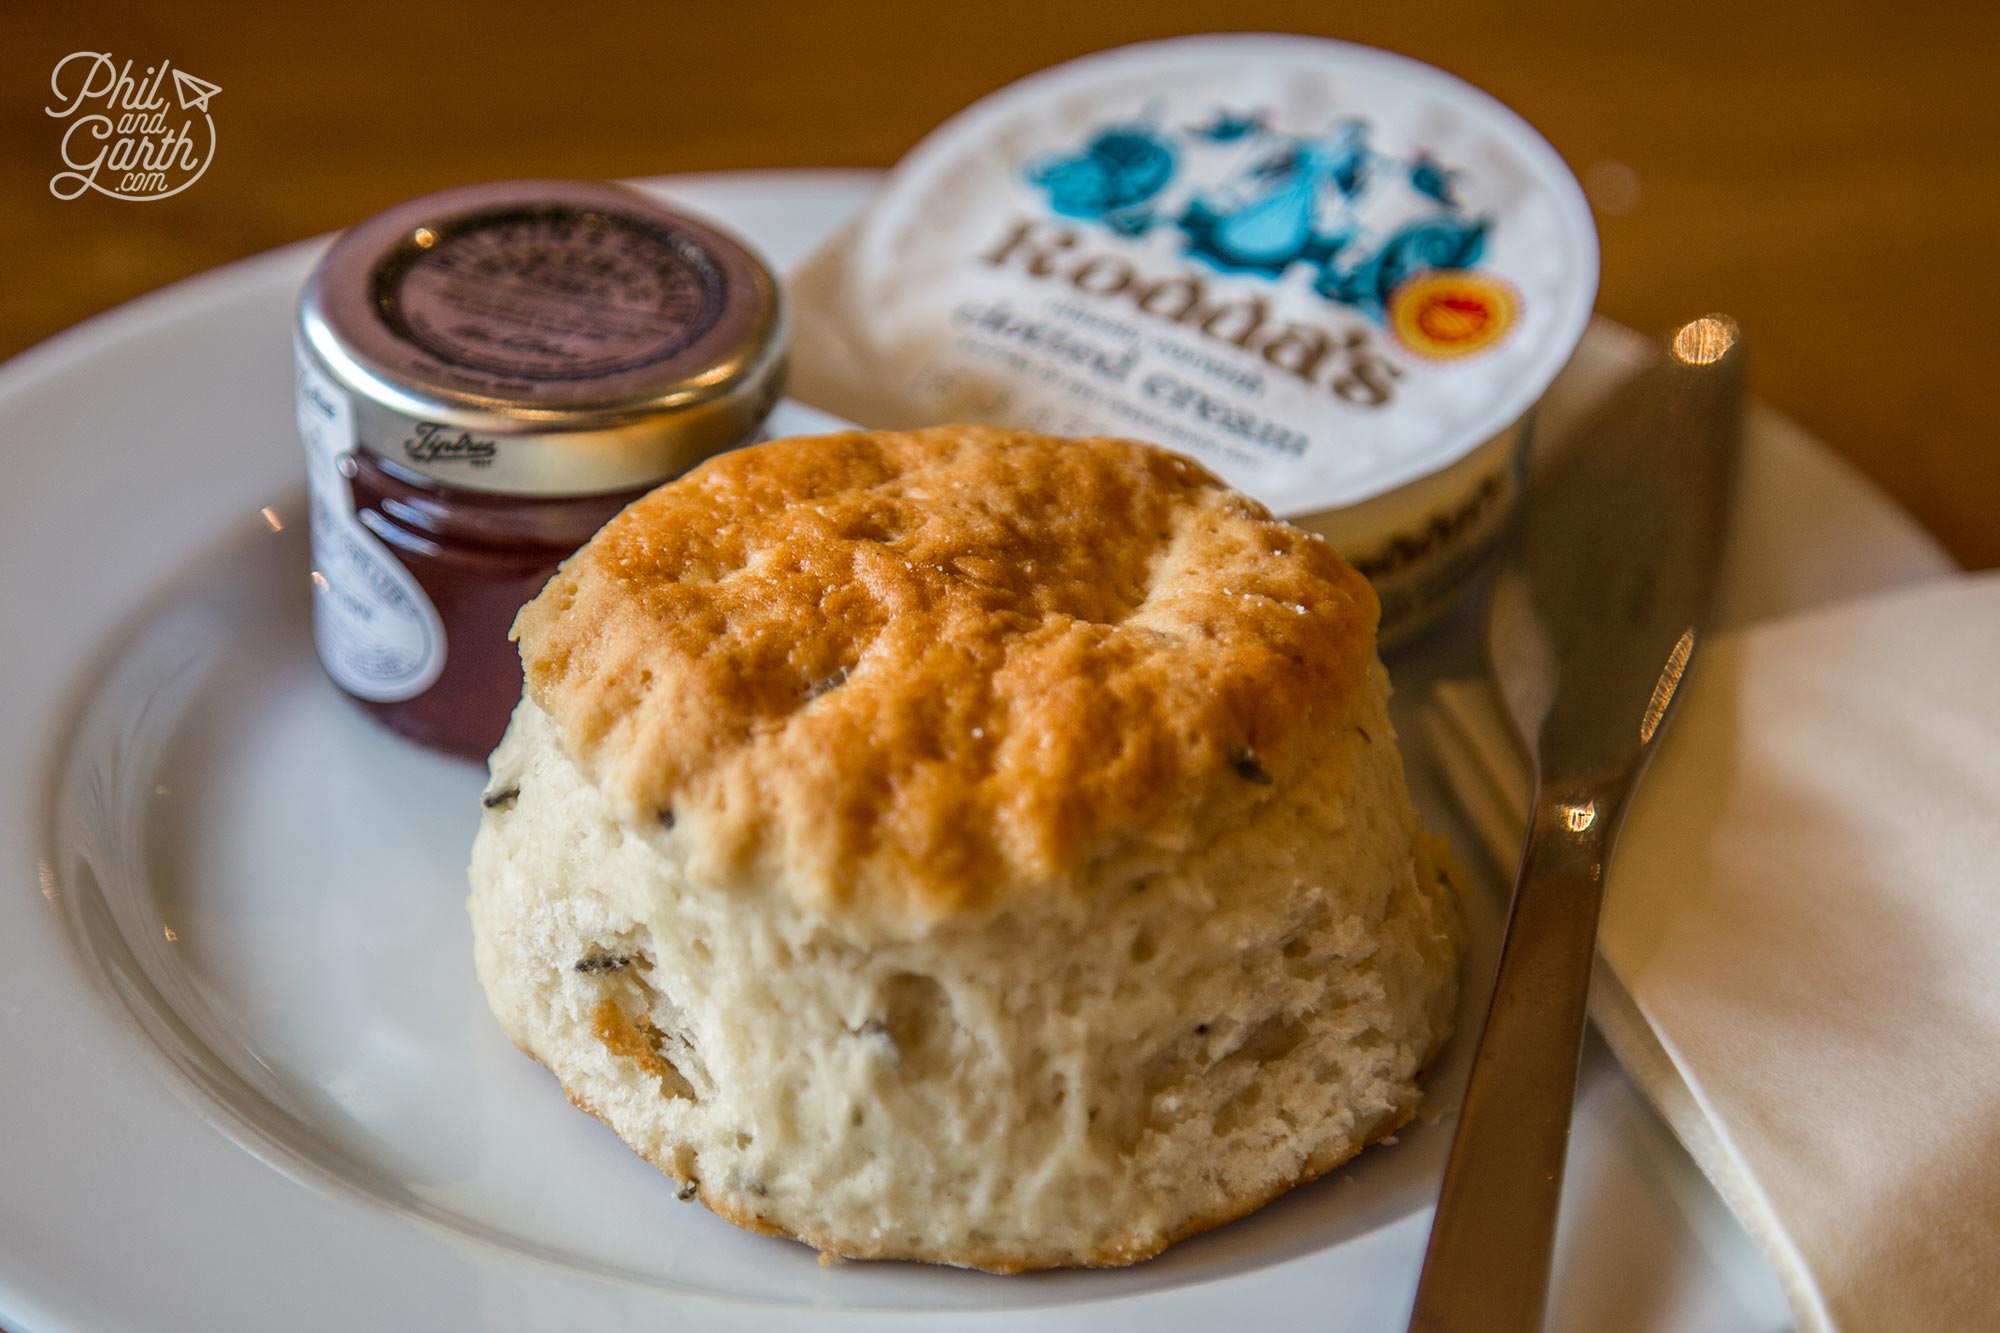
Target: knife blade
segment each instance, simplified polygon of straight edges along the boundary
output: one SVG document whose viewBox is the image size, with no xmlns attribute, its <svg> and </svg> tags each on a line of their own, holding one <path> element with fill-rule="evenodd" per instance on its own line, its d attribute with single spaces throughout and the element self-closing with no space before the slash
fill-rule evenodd
<svg viewBox="0 0 2000 1333">
<path fill-rule="evenodd" d="M 1489 670 L 1534 761 L 1536 788 L 1489 1006 L 1460 1113 L 1409 1326 L 1413 1333 L 1499 1333 L 1540 1328 L 1605 874 L 1626 807 L 1659 741 L 1706 625 L 1720 571 L 1742 435 L 1745 355 L 1739 328 L 1724 315 L 1682 325 L 1663 354 L 1619 393 L 1536 483 L 1514 542 L 1496 572 L 1485 628 Z"/>
</svg>

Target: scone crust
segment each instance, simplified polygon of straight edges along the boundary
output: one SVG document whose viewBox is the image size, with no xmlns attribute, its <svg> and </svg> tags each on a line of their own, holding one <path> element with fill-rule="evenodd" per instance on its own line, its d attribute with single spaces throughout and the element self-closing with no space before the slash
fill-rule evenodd
<svg viewBox="0 0 2000 1333">
<path fill-rule="evenodd" d="M 675 820 L 685 832 L 690 867 L 713 883 L 779 884 L 803 906 L 903 929 L 1089 884 L 1088 867 L 1137 842 L 1171 854 L 1233 808 L 1267 798 L 1309 750 L 1298 741 L 1342 715 L 1371 667 L 1376 603 L 1369 586 L 1319 540 L 1280 522 L 1185 458 L 1139 443 L 957 426 L 776 441 L 721 456 L 631 506 L 570 561 L 516 622 L 531 698 L 555 720 L 564 749 L 634 822 Z"/>
</svg>

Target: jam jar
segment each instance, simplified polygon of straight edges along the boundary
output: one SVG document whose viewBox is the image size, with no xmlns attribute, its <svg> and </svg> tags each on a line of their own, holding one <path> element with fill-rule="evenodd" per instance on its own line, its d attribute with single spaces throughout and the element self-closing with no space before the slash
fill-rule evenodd
<svg viewBox="0 0 2000 1333">
<path fill-rule="evenodd" d="M 564 559 L 629 502 L 705 458 L 753 439 L 783 389 L 785 316 L 772 272 L 739 240 L 620 184 L 528 180 L 443 191 L 393 208 L 343 233 L 318 263 L 301 295 L 295 332 L 297 417 L 308 460 L 315 646 L 331 680 L 389 727 L 428 746 L 480 759 L 498 742 L 523 685 L 509 631 L 515 615 Z"/>
</svg>

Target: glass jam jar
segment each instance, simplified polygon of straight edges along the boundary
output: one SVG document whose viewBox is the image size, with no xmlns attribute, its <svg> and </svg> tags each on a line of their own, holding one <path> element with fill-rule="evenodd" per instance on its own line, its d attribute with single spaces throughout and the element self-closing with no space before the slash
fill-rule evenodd
<svg viewBox="0 0 2000 1333">
<path fill-rule="evenodd" d="M 498 742 L 523 686 L 518 657 L 508 636 L 515 613 L 570 554 L 631 500 L 712 455 L 752 440 L 782 391 L 784 330 L 779 288 L 767 267 L 741 242 L 627 187 L 606 183 L 527 181 L 448 190 L 395 207 L 345 232 L 321 259 L 301 295 L 296 330 L 296 407 L 308 462 L 315 645 L 330 678 L 378 719 L 420 743 L 480 759 Z"/>
</svg>

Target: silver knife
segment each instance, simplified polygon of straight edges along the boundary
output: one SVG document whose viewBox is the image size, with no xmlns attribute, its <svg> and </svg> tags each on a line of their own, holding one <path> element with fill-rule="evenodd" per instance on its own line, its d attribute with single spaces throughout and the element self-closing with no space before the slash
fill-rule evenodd
<svg viewBox="0 0 2000 1333">
<path fill-rule="evenodd" d="M 1459 1117 L 1409 1327 L 1413 1333 L 1507 1333 L 1541 1326 L 1605 871 L 1631 794 L 1655 749 L 1706 623 L 1719 572 L 1742 435 L 1744 350 L 1734 321 L 1714 315 L 1679 328 L 1666 352 L 1616 397 L 1534 487 L 1518 539 L 1496 574 L 1485 627 L 1490 670 L 1534 762 L 1536 787 L 1493 992 Z"/>
</svg>

